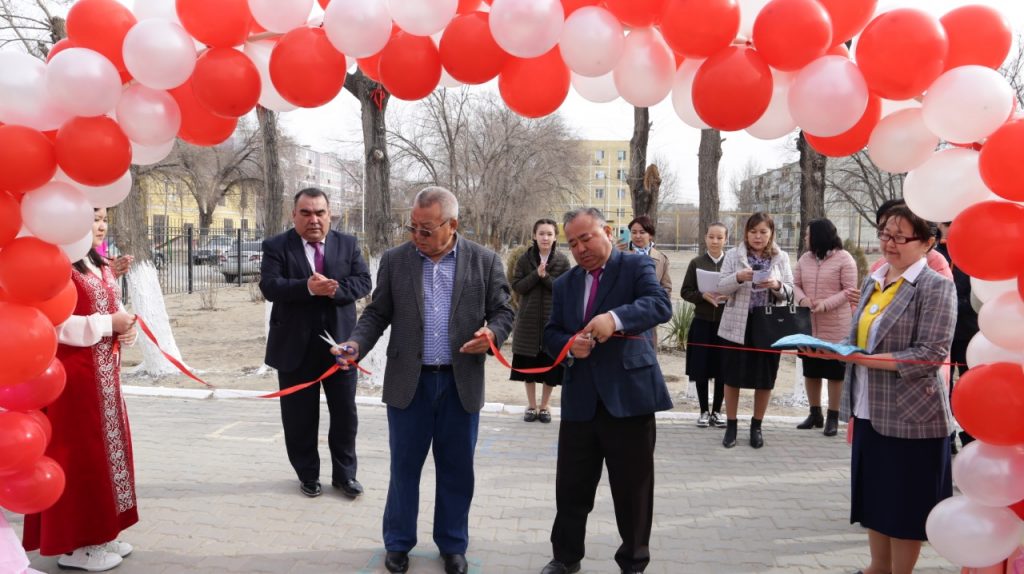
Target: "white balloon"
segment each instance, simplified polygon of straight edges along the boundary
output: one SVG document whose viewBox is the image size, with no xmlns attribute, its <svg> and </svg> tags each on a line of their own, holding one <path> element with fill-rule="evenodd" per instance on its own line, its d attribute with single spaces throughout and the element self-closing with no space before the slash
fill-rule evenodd
<svg viewBox="0 0 1024 574">
<path fill-rule="evenodd" d="M 965 144 L 981 140 L 992 133 L 1008 120 L 1013 108 L 1015 93 L 1003 76 L 995 70 L 980 65 L 968 65 L 954 68 L 944 73 L 931 84 L 924 97 L 922 107 L 925 125 L 935 134 L 946 141 Z"/>
<path fill-rule="evenodd" d="M 975 277 L 970 277 L 971 293 L 984 303 L 989 301 L 1007 292 L 1017 292 L 1017 280 L 1013 279 L 997 281 L 991 281 L 979 279 Z"/>
<path fill-rule="evenodd" d="M 587 77 L 599 77 L 612 71 L 622 55 L 625 45 L 622 26 L 618 19 L 606 9 L 596 6 L 585 6 L 572 13 L 566 20 L 563 27 L 559 44 L 561 54 L 567 66 L 574 72 Z"/>
<path fill-rule="evenodd" d="M 966 360 L 969 367 L 972 368 L 983 365 L 1002 362 L 1019 363 L 1024 363 L 1024 352 L 1018 352 L 1000 347 L 985 337 L 983 333 L 979 332 L 974 335 L 968 345 L 966 352 Z"/>
<path fill-rule="evenodd" d="M 571 73 L 571 82 L 574 89 L 580 96 L 589 101 L 597 103 L 606 103 L 611 102 L 619 97 L 615 84 L 612 71 L 602 76 L 594 78 L 579 75 L 575 73 Z"/>
<path fill-rule="evenodd" d="M 1024 304 L 1018 292 L 1014 291 L 1001 294 L 996 298 L 985 303 L 978 315 L 979 328 L 986 338 L 995 344 L 1006 349 L 1019 350 L 1024 350 L 1024 331 L 1021 327 L 1024 323 Z"/>
<path fill-rule="evenodd" d="M 177 13 L 175 0 L 136 0 L 133 4 L 132 10 L 138 22 L 146 19 L 157 18 L 174 22 L 181 24 Z"/>
<path fill-rule="evenodd" d="M 651 107 L 665 99 L 671 93 L 675 68 L 674 55 L 656 28 L 639 28 L 632 31 L 626 39 L 622 54 L 614 69 L 613 75 L 617 90 L 623 99 L 636 107 Z"/>
<path fill-rule="evenodd" d="M 116 109 L 116 118 L 120 126 L 131 141 L 150 146 L 162 144 L 174 139 L 181 126 L 181 114 L 178 104 L 166 91 L 149 88 L 140 84 L 134 84 L 124 91 Z"/>
<path fill-rule="evenodd" d="M 108 208 L 117 205 L 128 196 L 132 188 L 133 181 L 130 169 L 116 181 L 108 185 L 95 187 L 83 185 L 73 180 L 58 168 L 53 180 L 60 182 L 68 183 L 85 194 L 87 200 L 93 208 Z"/>
<path fill-rule="evenodd" d="M 951 221 L 965 209 L 975 203 L 992 199 L 998 199 L 985 185 L 981 177 L 978 166 L 979 152 L 963 148 L 950 148 L 935 153 L 924 163 L 908 173 L 903 185 L 903 194 L 909 208 L 916 214 L 926 220 L 940 222 Z"/>
<path fill-rule="evenodd" d="M 685 59 L 674 75 L 672 91 L 672 101 L 675 112 L 687 125 L 699 129 L 707 129 L 711 127 L 703 121 L 696 112 L 692 101 L 692 88 L 694 76 L 705 60 Z"/>
<path fill-rule="evenodd" d="M 564 10 L 559 0 L 492 0 L 488 26 L 497 44 L 508 53 L 521 58 L 534 58 L 545 54 L 557 45 L 564 21 Z"/>
<path fill-rule="evenodd" d="M 132 164 L 137 165 L 150 165 L 158 163 L 166 158 L 171 152 L 174 146 L 176 140 L 171 140 L 163 144 L 152 146 L 145 146 L 131 141 L 132 151 Z"/>
<path fill-rule="evenodd" d="M 772 96 L 767 109 L 757 121 L 746 129 L 749 134 L 757 138 L 767 140 L 777 139 L 793 132 L 796 128 L 796 123 L 789 111 L 788 94 L 796 73 L 782 71 L 772 68 L 773 84 Z"/>
<path fill-rule="evenodd" d="M 1013 511 L 1006 507 L 997 508 L 984 506 L 972 501 L 967 496 L 955 496 L 942 501 L 932 509 L 926 522 L 927 538 L 933 548 L 942 556 L 956 565 L 973 568 L 981 568 L 1000 562 L 1005 559 L 1017 548 L 1024 533 L 1024 524 Z"/>
<path fill-rule="evenodd" d="M 441 76 L 439 83 L 439 87 L 448 88 L 454 88 L 462 86 L 463 84 L 454 78 L 442 67 Z"/>
<path fill-rule="evenodd" d="M 85 258 L 89 251 L 93 246 L 93 235 L 91 226 L 89 232 L 85 234 L 82 238 L 73 242 L 59 245 L 71 262 L 76 262 Z"/>
<path fill-rule="evenodd" d="M 78 116 L 92 117 L 108 113 L 116 106 L 122 90 L 120 75 L 112 63 L 106 57 L 90 49 L 73 47 L 64 50 L 55 55 L 47 65 L 47 89 L 61 107 Z"/>
<path fill-rule="evenodd" d="M 820 137 L 831 137 L 844 133 L 857 124 L 865 112 L 868 102 L 868 87 L 857 65 L 842 56 L 824 56 L 803 67 L 794 78 L 788 94 L 790 113 L 799 126 L 808 133 Z"/>
<path fill-rule="evenodd" d="M 741 19 L 739 32 L 739 36 L 748 40 L 752 38 L 753 25 L 759 13 L 770 0 L 739 0 L 740 14 Z"/>
<path fill-rule="evenodd" d="M 84 193 L 67 183 L 51 181 L 43 186 L 26 194 L 22 200 L 21 212 L 24 225 L 38 238 L 53 244 L 62 244 L 75 242 L 87 231 L 91 231 L 93 220 L 93 208 L 89 203 Z"/>
<path fill-rule="evenodd" d="M 965 445 L 953 461 L 952 470 L 953 480 L 962 493 L 973 501 L 986 506 L 1006 507 L 1024 499 L 1024 459 L 1024 445 L 1010 446 L 995 446 L 978 440 Z"/>
<path fill-rule="evenodd" d="M 268 31 L 278 33 L 286 33 L 294 28 L 305 25 L 313 6 L 313 0 L 248 0 L 249 9 L 253 17 L 258 24 Z"/>
<path fill-rule="evenodd" d="M 244 52 L 256 66 L 261 78 L 261 91 L 259 103 L 263 107 L 276 112 L 285 112 L 297 109 L 297 107 L 284 99 L 274 86 L 269 73 L 269 62 L 272 51 L 276 44 L 275 40 L 262 40 L 253 42 L 247 42 L 244 47 Z"/>
<path fill-rule="evenodd" d="M 25 53 L 9 51 L 0 51 L 0 100 L 0 122 L 7 124 L 23 125 L 42 131 L 57 129 L 73 116 L 70 112 L 63 109 L 49 92 L 46 83 L 46 65 L 41 61 Z"/>
<path fill-rule="evenodd" d="M 385 0 L 332 0 L 325 11 L 323 27 L 330 42 L 342 53 L 351 58 L 363 58 L 376 54 L 384 48 L 390 37 L 392 29 L 391 15 Z"/>
<path fill-rule="evenodd" d="M 908 172 L 919 166 L 929 159 L 939 142 L 939 138 L 929 131 L 924 124 L 920 108 L 911 108 L 898 111 L 882 119 L 873 130 L 868 143 L 868 155 L 878 168 L 891 173 L 901 173 Z"/>
<path fill-rule="evenodd" d="M 139 22 L 131 28 L 125 38 L 122 51 L 127 69 L 138 82 L 151 88 L 166 90 L 178 87 L 187 81 L 194 69 L 197 57 L 194 39 L 178 24 L 162 19 L 148 19 Z"/>
<path fill-rule="evenodd" d="M 428 36 L 444 29 L 456 14 L 458 6 L 458 0 L 388 0 L 388 7 L 394 21 L 401 29 L 413 35 Z"/>
</svg>

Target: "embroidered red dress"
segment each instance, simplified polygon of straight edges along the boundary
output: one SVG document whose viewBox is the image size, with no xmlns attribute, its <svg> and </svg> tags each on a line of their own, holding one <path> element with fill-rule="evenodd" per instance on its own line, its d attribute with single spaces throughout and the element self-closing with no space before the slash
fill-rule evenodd
<svg viewBox="0 0 1024 574">
<path fill-rule="evenodd" d="M 23 544 L 26 550 L 39 549 L 42 555 L 57 555 L 67 553 L 84 546 L 102 544 L 116 539 L 119 533 L 138 521 L 130 428 L 120 386 L 119 369 L 120 358 L 115 349 L 115 337 L 108 334 L 92 336 L 99 341 L 89 346 L 71 346 L 62 334 L 57 354 L 67 371 L 67 385 L 59 398 L 45 409 L 53 427 L 52 439 L 46 453 L 60 464 L 66 475 L 66 489 L 56 504 L 44 512 L 25 517 Z M 78 301 L 72 320 L 84 322 L 92 315 L 113 315 L 119 308 L 119 289 L 109 267 L 101 267 L 102 280 L 96 273 L 72 270 L 72 279 L 77 289 Z"/>
</svg>

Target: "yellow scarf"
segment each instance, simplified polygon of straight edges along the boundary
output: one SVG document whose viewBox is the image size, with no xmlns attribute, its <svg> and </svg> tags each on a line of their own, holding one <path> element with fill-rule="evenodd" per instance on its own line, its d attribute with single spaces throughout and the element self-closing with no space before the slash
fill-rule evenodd
<svg viewBox="0 0 1024 574">
<path fill-rule="evenodd" d="M 867 303 L 858 321 L 857 340 L 857 346 L 867 349 L 869 335 L 870 329 L 873 323 L 893 300 L 904 282 L 904 278 L 901 276 L 894 286 L 883 290 L 880 283 L 876 282 L 874 290 Z"/>
</svg>

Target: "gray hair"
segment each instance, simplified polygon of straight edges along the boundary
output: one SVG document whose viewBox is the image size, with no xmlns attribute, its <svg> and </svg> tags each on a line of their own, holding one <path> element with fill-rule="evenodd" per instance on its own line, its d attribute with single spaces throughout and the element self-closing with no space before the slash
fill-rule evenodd
<svg viewBox="0 0 1024 574">
<path fill-rule="evenodd" d="M 418 192 L 414 199 L 414 207 L 425 208 L 436 204 L 440 204 L 442 217 L 446 219 L 453 219 L 457 220 L 459 215 L 459 206 L 457 198 L 452 192 L 445 188 L 438 186 L 429 186 Z"/>
<path fill-rule="evenodd" d="M 583 208 L 578 208 L 565 213 L 563 220 L 563 227 L 567 225 L 578 217 L 585 215 L 592 217 L 601 227 L 607 225 L 607 221 L 600 209 L 593 207 L 587 207 Z"/>
</svg>

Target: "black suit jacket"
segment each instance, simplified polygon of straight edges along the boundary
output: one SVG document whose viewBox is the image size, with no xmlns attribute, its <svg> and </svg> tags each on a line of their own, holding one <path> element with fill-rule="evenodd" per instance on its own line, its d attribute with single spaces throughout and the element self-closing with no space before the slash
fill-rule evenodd
<svg viewBox="0 0 1024 574">
<path fill-rule="evenodd" d="M 348 340 L 356 319 L 355 301 L 367 295 L 371 289 L 371 278 L 354 236 L 330 230 L 325 240 L 323 275 L 338 281 L 339 286 L 333 298 L 311 295 L 306 282 L 313 272 L 306 256 L 304 240 L 292 229 L 263 241 L 260 288 L 267 300 L 273 302 L 265 359 L 266 364 L 280 371 L 292 371 L 299 368 L 309 344 L 320 342 L 319 336 L 325 329 L 331 332 L 337 342 Z"/>
</svg>

